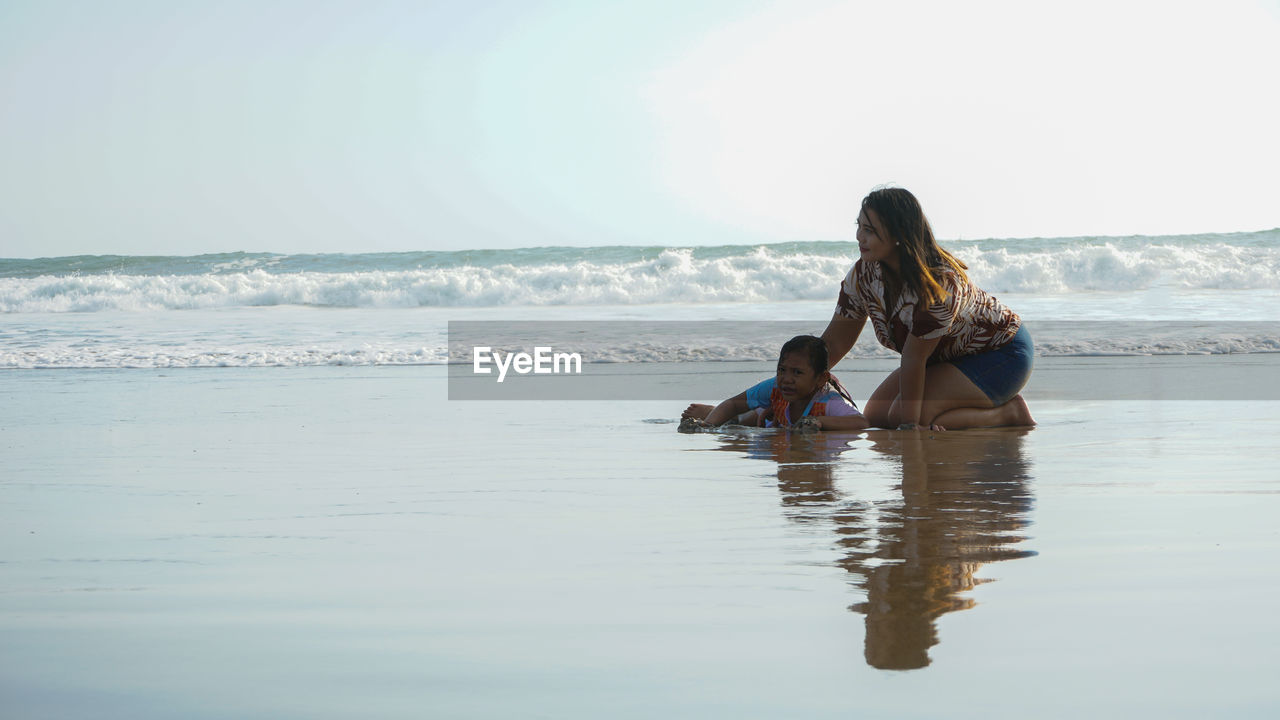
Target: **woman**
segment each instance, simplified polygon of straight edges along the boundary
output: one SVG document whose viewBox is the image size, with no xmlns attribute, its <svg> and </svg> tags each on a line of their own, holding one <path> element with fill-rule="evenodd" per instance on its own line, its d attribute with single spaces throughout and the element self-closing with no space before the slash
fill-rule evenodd
<svg viewBox="0 0 1280 720">
<path fill-rule="evenodd" d="M 832 367 L 852 348 L 869 317 L 879 343 L 902 354 L 900 367 L 888 376 L 870 397 L 863 411 L 873 426 L 914 430 L 935 425 L 950 429 L 1035 425 L 1029 410 L 1019 393 L 1030 375 L 1033 358 L 1032 342 L 1018 315 L 969 282 L 964 264 L 939 246 L 916 198 L 903 188 L 877 188 L 863 200 L 857 230 L 860 257 L 842 283 L 837 309 L 822 338 L 828 343 Z"/>
</svg>

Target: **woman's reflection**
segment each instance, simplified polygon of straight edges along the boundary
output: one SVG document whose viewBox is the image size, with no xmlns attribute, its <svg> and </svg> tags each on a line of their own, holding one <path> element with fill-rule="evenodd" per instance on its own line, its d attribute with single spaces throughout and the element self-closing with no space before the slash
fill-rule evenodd
<svg viewBox="0 0 1280 720">
<path fill-rule="evenodd" d="M 1021 450 L 1026 428 L 939 433 L 873 431 L 859 435 L 835 433 L 800 434 L 760 430 L 722 436 L 722 449 L 775 461 L 783 504 L 792 520 L 808 523 L 831 519 L 843 550 L 840 564 L 854 576 L 852 583 L 866 594 L 866 600 L 850 608 L 866 615 L 865 658 L 870 665 L 883 669 L 913 669 L 929 665 L 928 649 L 938 642 L 935 620 L 944 613 L 971 608 L 976 602 L 965 593 L 983 581 L 973 575 L 985 563 L 1034 555 L 1033 551 L 1016 549 L 1031 506 L 1029 468 Z M 901 473 L 900 491 L 885 499 L 859 499 L 837 488 L 836 475 L 856 483 L 861 472 L 880 474 L 883 468 Z M 876 455 L 858 457 L 869 447 Z"/>
</svg>

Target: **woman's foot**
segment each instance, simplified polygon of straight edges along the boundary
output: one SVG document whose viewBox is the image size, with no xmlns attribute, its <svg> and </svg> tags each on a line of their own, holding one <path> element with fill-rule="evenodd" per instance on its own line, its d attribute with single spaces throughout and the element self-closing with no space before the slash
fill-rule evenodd
<svg viewBox="0 0 1280 720">
<path fill-rule="evenodd" d="M 1037 425 L 1026 402 L 1021 395 L 1017 395 L 1002 406 L 1005 416 L 1008 421 L 1005 425 L 1016 427 L 1028 427 Z"/>
</svg>

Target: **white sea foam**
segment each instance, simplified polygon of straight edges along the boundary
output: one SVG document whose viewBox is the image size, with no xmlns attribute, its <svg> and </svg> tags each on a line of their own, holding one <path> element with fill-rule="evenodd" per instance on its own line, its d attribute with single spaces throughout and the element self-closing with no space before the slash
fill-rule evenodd
<svg viewBox="0 0 1280 720">
<path fill-rule="evenodd" d="M 260 270 L 191 276 L 106 275 L 0 278 L 0 312 L 90 312 L 106 310 L 178 310 L 254 306 L 291 305 L 330 307 L 469 307 L 523 305 L 564 305 L 735 302 L 765 301 L 778 298 L 809 298 L 831 294 L 832 278 L 841 276 L 848 261 L 842 258 L 794 255 L 782 263 L 763 248 L 744 256 L 694 261 L 689 250 L 670 250 L 649 261 L 616 264 L 582 261 L 570 264 L 471 266 L 414 270 L 275 274 Z"/>
<path fill-rule="evenodd" d="M 480 343 L 503 353 L 528 352 L 537 344 L 550 344 L 558 352 L 578 352 L 585 364 L 627 363 L 772 361 L 782 340 L 804 330 L 759 322 L 694 324 L 651 321 L 640 323 L 594 321 L 586 324 L 521 322 L 493 324 L 456 337 L 446 336 L 442 328 L 424 328 L 416 334 L 401 328 L 368 329 L 367 336 L 384 336 L 379 341 L 341 338 L 345 333 L 331 330 L 326 338 L 312 328 L 292 333 L 271 329 L 259 337 L 227 328 L 212 333 L 205 327 L 182 333 L 172 329 L 147 331 L 109 329 L 89 338 L 68 329 L 56 333 L 13 335 L 0 348 L 0 369 L 380 366 L 471 363 L 473 346 Z M 1259 322 L 1216 325 L 1203 323 L 1049 323 L 1030 324 L 1039 357 L 1200 355 L 1280 353 L 1280 322 Z M 866 332 L 849 357 L 896 359 L 898 354 L 877 344 Z"/>
<path fill-rule="evenodd" d="M 439 364 L 445 363 L 443 346 L 435 348 L 330 348 L 271 346 L 235 348 L 222 348 L 133 346 L 125 348 L 46 348 L 39 350 L 0 351 L 0 369 L 145 368 L 278 367 L 352 366 L 393 366 Z"/>
<path fill-rule="evenodd" d="M 480 259 L 459 252 L 442 257 L 390 256 L 216 256 L 200 262 L 187 258 L 97 262 L 100 272 L 79 273 L 85 262 L 28 261 L 0 274 L 0 313 L 186 310 L 237 307 L 288 306 L 389 308 L 740 303 L 831 299 L 857 252 L 849 243 L 809 243 L 804 245 L 713 248 L 549 249 L 517 253 L 519 262 L 501 261 L 504 255 L 491 250 Z M 975 283 L 994 293 L 1132 292 L 1153 288 L 1247 290 L 1280 290 L 1280 236 L 1271 231 L 1238 243 L 1223 235 L 1201 240 L 1167 239 L 980 241 L 955 244 L 953 250 L 967 263 Z"/>
<path fill-rule="evenodd" d="M 1005 248 L 990 249 L 964 248 L 956 253 L 969 267 L 970 273 L 981 286 L 992 292 L 1059 293 L 1073 291 L 1125 291 L 1142 290 L 1158 285 L 1179 288 L 1214 289 L 1280 289 L 1280 254 L 1274 248 L 1240 247 L 1217 243 L 1192 247 L 1158 244 L 1125 249 L 1109 242 L 1033 252 L 1018 252 Z"/>
<path fill-rule="evenodd" d="M 833 308 L 837 287 L 858 251 L 851 243 L 797 243 L 765 247 L 671 248 L 542 248 L 525 250 L 311 256 L 232 253 L 193 257 L 87 257 L 0 261 L 0 368 L 142 368 L 438 364 L 451 360 L 444 327 L 451 320 L 497 320 L 517 328 L 534 321 L 608 321 L 580 335 L 584 363 L 771 360 L 780 342 L 792 334 L 821 332 Z M 1252 234 L 1154 238 L 982 240 L 948 244 L 969 266 L 975 282 L 998 295 L 1029 322 L 1040 356 L 1227 354 L 1280 352 L 1280 332 L 1270 320 L 1280 296 L 1280 230 Z M 744 321 L 747 332 L 724 338 L 698 329 L 679 334 L 648 333 L 616 322 Z M 787 333 L 761 333 L 752 325 L 789 317 L 802 320 Z M 855 356 L 890 358 L 894 353 L 875 344 L 866 330 Z M 509 348 L 499 337 L 488 343 L 499 349 L 528 351 L 527 339 L 514 336 Z M 1232 329 L 1222 321 L 1260 321 Z"/>
</svg>

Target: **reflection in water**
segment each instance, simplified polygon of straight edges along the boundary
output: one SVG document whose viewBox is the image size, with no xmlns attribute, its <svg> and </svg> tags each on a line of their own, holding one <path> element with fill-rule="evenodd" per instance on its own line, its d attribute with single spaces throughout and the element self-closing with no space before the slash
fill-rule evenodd
<svg viewBox="0 0 1280 720">
<path fill-rule="evenodd" d="M 788 515 L 798 523 L 833 521 L 842 551 L 841 565 L 853 575 L 852 583 L 866 594 L 866 600 L 850 608 L 866 615 L 865 657 L 869 665 L 883 669 L 913 669 L 929 665 L 928 649 L 938 642 L 935 620 L 944 613 L 972 608 L 976 601 L 964 594 L 983 581 L 973 575 L 985 563 L 1034 555 L 1034 551 L 1017 550 L 1031 505 L 1028 464 L 1022 455 L 1023 428 L 940 433 L 874 431 L 859 435 L 839 433 L 796 434 L 783 431 L 749 430 L 721 436 L 722 449 L 776 462 L 778 483 Z M 887 499 L 858 499 L 838 490 L 835 479 L 836 471 L 848 479 L 849 471 L 878 472 L 878 468 L 901 478 L 900 492 Z M 878 455 L 866 457 L 867 448 Z"/>
</svg>

